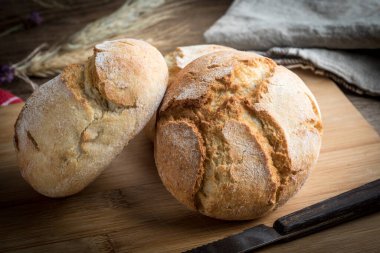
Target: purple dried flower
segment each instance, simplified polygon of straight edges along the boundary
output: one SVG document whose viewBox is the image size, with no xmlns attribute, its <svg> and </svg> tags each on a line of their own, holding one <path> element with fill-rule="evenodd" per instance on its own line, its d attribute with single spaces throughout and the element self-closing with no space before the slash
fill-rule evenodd
<svg viewBox="0 0 380 253">
<path fill-rule="evenodd" d="M 25 23 L 25 27 L 28 28 L 38 26 L 42 24 L 43 20 L 43 19 L 39 12 L 33 11 L 27 17 Z"/>
<path fill-rule="evenodd" d="M 15 70 L 14 68 L 7 64 L 4 64 L 0 66 L 0 84 L 3 84 L 12 82 L 14 78 Z"/>
<path fill-rule="evenodd" d="M 0 32 L 0 38 L 7 35 L 12 33 L 18 31 L 25 29 L 26 30 L 40 25 L 43 23 L 43 19 L 40 13 L 35 11 L 33 11 L 24 19 L 21 20 L 21 23 L 14 26 L 2 32 Z"/>
<path fill-rule="evenodd" d="M 27 20 L 36 25 L 38 25 L 42 24 L 43 20 L 43 19 L 39 12 L 34 11 L 32 12 L 28 15 Z"/>
</svg>

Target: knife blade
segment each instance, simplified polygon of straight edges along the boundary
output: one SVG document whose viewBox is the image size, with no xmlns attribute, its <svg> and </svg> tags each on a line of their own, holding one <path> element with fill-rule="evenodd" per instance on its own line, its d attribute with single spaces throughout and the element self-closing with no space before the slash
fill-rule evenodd
<svg viewBox="0 0 380 253">
<path fill-rule="evenodd" d="M 318 203 L 277 219 L 271 228 L 262 224 L 248 229 L 240 233 L 225 238 L 190 250 L 185 252 L 192 253 L 210 252 L 227 253 L 237 252 L 240 253 L 251 251 L 274 243 L 293 240 L 348 221 L 360 217 L 379 211 L 380 211 L 380 178 L 369 183 Z"/>
<path fill-rule="evenodd" d="M 221 240 L 213 242 L 191 250 L 186 252 L 198 253 L 202 252 L 219 253 L 244 252 L 257 248 L 259 248 L 274 242 L 278 240 L 282 237 L 276 230 L 270 227 L 263 225 L 259 225 L 252 228 L 246 230 L 241 233 L 227 237 Z"/>
</svg>

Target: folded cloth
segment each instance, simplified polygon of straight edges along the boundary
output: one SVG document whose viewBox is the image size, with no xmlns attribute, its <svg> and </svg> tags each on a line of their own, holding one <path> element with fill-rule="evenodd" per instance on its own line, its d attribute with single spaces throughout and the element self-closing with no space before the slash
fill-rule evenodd
<svg viewBox="0 0 380 253">
<path fill-rule="evenodd" d="M 19 103 L 24 101 L 20 98 L 5 90 L 1 89 L 0 90 L 0 106 L 6 106 L 10 104 L 14 104 Z"/>
<path fill-rule="evenodd" d="M 287 66 L 289 68 L 302 68 L 310 69 L 317 74 L 329 77 L 339 84 L 350 90 L 359 94 L 363 94 L 375 96 L 380 96 L 380 50 L 352 50 L 348 51 L 338 50 L 316 49 L 290 48 L 279 48 L 275 47 L 263 53 L 264 55 L 274 59 L 279 64 Z"/>
<path fill-rule="evenodd" d="M 317 1 L 309 0 L 235 0 L 225 15 L 221 18 L 209 29 L 204 34 L 207 42 L 221 44 L 244 50 L 268 50 L 265 55 L 272 57 L 279 63 L 293 67 L 308 67 L 314 69 L 316 73 L 325 75 L 330 77 L 340 84 L 360 94 L 380 96 L 380 59 L 379 55 L 380 41 L 380 0 L 364 0 L 360 1 L 352 0 L 321 0 Z M 373 49 L 371 50 L 342 50 L 343 49 Z M 329 50 L 325 48 L 334 49 L 340 50 Z"/>
</svg>

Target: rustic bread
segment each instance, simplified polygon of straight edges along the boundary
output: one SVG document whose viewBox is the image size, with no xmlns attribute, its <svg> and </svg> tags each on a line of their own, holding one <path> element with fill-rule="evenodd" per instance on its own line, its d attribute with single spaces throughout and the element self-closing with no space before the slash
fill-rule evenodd
<svg viewBox="0 0 380 253">
<path fill-rule="evenodd" d="M 95 46 L 93 55 L 85 65 L 72 65 L 65 68 L 63 73 L 41 86 L 27 101 L 19 116 L 15 126 L 15 144 L 19 166 L 22 175 L 33 188 L 42 194 L 52 197 L 61 197 L 77 193 L 94 180 L 123 148 L 145 125 L 159 106 L 166 89 L 168 77 L 168 69 L 163 57 L 158 50 L 147 43 L 139 40 L 129 39 L 124 39 L 113 41 L 108 41 Z"/>
<path fill-rule="evenodd" d="M 177 78 L 167 90 L 159 112 L 155 149 L 155 159 L 159 174 L 165 186 L 171 194 L 188 207 L 215 218 L 230 220 L 241 220 L 257 218 L 285 203 L 303 184 L 311 168 L 315 163 L 320 152 L 322 127 L 320 112 L 315 98 L 299 77 L 286 68 L 277 65 L 271 60 L 252 53 L 235 51 L 222 51 L 203 56 L 193 61 L 177 74 Z"/>
<path fill-rule="evenodd" d="M 194 45 L 190 46 L 178 47 L 173 51 L 165 55 L 165 59 L 168 66 L 169 72 L 169 85 L 175 78 L 178 72 L 191 62 L 196 59 L 204 55 L 215 52 L 222 51 L 231 50 L 235 49 L 218 45 L 209 44 L 204 45 Z M 146 126 L 143 131 L 146 136 L 153 142 L 155 137 L 156 113 L 155 113 Z"/>
</svg>

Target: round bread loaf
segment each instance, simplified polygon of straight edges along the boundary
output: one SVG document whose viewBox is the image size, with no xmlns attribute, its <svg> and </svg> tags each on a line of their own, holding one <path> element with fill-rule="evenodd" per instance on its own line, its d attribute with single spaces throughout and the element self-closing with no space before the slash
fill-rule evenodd
<svg viewBox="0 0 380 253">
<path fill-rule="evenodd" d="M 222 51 L 203 56 L 193 61 L 178 73 L 176 80 L 171 84 L 167 91 L 160 109 L 156 135 L 155 158 L 159 174 L 165 186 L 171 194 L 188 207 L 211 217 L 229 220 L 241 220 L 257 218 L 285 203 L 303 184 L 311 168 L 315 163 L 320 152 L 322 127 L 320 112 L 315 98 L 299 77 L 284 67 L 276 65 L 272 60 L 252 53 L 235 51 Z"/>
<path fill-rule="evenodd" d="M 215 52 L 222 51 L 231 50 L 235 50 L 235 49 L 223 46 L 210 44 L 206 44 L 204 45 L 194 45 L 190 46 L 178 47 L 173 51 L 165 55 L 165 59 L 168 66 L 169 72 L 169 85 L 175 78 L 179 71 L 183 69 L 187 65 L 194 60 L 204 55 Z M 153 117 L 148 122 L 144 129 L 144 133 L 153 143 L 155 136 L 156 112 Z"/>
<path fill-rule="evenodd" d="M 131 39 L 123 39 L 114 41 L 108 41 L 95 46 L 93 55 L 85 65 L 72 65 L 65 68 L 62 74 L 44 84 L 30 96 L 21 112 L 15 125 L 15 144 L 19 166 L 23 177 L 36 190 L 42 194 L 51 197 L 62 197 L 77 193 L 95 179 L 123 148 L 145 125 L 159 106 L 166 89 L 168 78 L 168 69 L 163 57 L 157 49 L 143 41 Z"/>
</svg>

